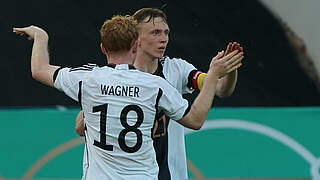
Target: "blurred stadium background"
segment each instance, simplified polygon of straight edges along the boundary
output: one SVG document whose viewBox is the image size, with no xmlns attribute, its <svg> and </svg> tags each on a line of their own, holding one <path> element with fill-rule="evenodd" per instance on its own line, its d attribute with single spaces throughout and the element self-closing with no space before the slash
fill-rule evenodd
<svg viewBox="0 0 320 180">
<path fill-rule="evenodd" d="M 203 71 L 207 71 L 208 63 L 218 50 L 224 49 L 229 41 L 239 41 L 244 48 L 245 56 L 239 75 L 236 90 L 230 98 L 216 99 L 205 127 L 199 132 L 186 131 L 186 142 L 190 179 L 311 179 L 318 180 L 320 168 L 320 145 L 319 140 L 320 114 L 320 34 L 319 8 L 320 1 L 316 0 L 298 1 L 300 0 L 282 1 L 271 0 L 223 1 L 216 0 L 196 2 L 188 0 L 184 1 L 173 0 L 169 1 L 158 0 L 122 1 L 62 1 L 32 0 L 24 1 L 13 0 L 2 2 L 0 8 L 1 51 L 0 56 L 3 65 L 1 69 L 0 108 L 0 180 L 31 179 L 80 179 L 82 171 L 83 140 L 79 138 L 74 130 L 74 120 L 79 109 L 78 105 L 62 93 L 41 84 L 31 78 L 30 61 L 32 42 L 24 40 L 12 33 L 12 27 L 19 27 L 33 24 L 41 27 L 48 31 L 50 38 L 50 55 L 52 64 L 67 66 L 81 65 L 89 62 L 104 65 L 105 59 L 99 48 L 99 29 L 104 20 L 115 14 L 130 14 L 143 7 L 161 7 L 165 4 L 164 10 L 168 15 L 171 32 L 166 54 L 172 57 L 180 57 L 187 60 Z M 185 97 L 192 101 L 197 94 L 193 94 Z"/>
</svg>

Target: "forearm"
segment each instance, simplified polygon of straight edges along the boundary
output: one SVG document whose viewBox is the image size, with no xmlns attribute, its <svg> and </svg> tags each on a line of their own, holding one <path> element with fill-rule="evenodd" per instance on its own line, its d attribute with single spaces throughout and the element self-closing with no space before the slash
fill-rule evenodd
<svg viewBox="0 0 320 180">
<path fill-rule="evenodd" d="M 33 77 L 37 77 L 39 73 L 44 67 L 49 66 L 49 62 L 48 45 L 48 37 L 44 35 L 37 33 L 35 36 L 32 50 L 31 63 L 31 70 Z"/>
<path fill-rule="evenodd" d="M 36 33 L 35 36 L 32 50 L 31 63 L 31 67 L 32 77 L 42 83 L 53 87 L 53 79 L 52 79 L 54 71 L 59 67 L 57 66 L 51 66 L 49 63 L 48 42 L 48 36 L 44 33 Z"/>
<path fill-rule="evenodd" d="M 217 84 L 216 91 L 216 95 L 220 97 L 226 97 L 231 96 L 235 89 L 236 84 L 237 80 L 237 76 L 238 76 L 237 70 L 233 70 L 235 71 L 231 72 L 220 79 L 219 80 Z"/>
<path fill-rule="evenodd" d="M 189 128 L 198 130 L 199 129 L 200 129 L 205 121 L 208 114 L 212 105 L 215 93 L 216 85 L 218 81 L 218 77 L 207 77 L 207 83 L 208 84 L 204 84 L 202 89 L 197 97 L 193 103 L 190 110 L 187 115 L 182 118 L 183 122 L 184 120 L 183 125 Z M 210 79 L 208 79 L 208 78 L 212 78 Z"/>
</svg>

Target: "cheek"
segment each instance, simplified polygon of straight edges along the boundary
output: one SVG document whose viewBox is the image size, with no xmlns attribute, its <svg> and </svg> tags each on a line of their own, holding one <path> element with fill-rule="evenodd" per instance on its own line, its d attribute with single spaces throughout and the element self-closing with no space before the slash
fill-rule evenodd
<svg viewBox="0 0 320 180">
<path fill-rule="evenodd" d="M 146 38 L 142 40 L 141 39 L 140 44 L 141 44 L 145 46 L 150 46 L 154 45 L 156 40 L 153 38 Z"/>
</svg>

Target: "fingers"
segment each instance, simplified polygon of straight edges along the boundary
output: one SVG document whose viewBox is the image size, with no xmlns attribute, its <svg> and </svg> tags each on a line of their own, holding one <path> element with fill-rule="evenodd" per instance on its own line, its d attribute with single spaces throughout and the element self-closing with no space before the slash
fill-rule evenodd
<svg viewBox="0 0 320 180">
<path fill-rule="evenodd" d="M 13 32 L 17 34 L 18 35 L 22 36 L 26 34 L 26 30 L 25 32 L 26 28 L 13 28 Z"/>
<path fill-rule="evenodd" d="M 218 53 L 216 57 L 220 58 L 221 57 L 224 55 L 224 51 L 223 50 L 219 52 Z"/>
<path fill-rule="evenodd" d="M 25 28 L 13 28 L 13 32 L 18 33 L 16 34 L 21 33 L 25 33 L 25 32 L 28 27 L 23 27 Z"/>
<path fill-rule="evenodd" d="M 233 58 L 226 63 L 227 68 L 230 69 L 230 68 L 235 66 L 240 63 L 241 63 L 242 59 L 243 61 L 244 56 L 243 55 L 239 55 L 242 53 L 238 53 L 240 54 L 233 57 Z"/>
<path fill-rule="evenodd" d="M 17 35 L 23 36 L 25 33 L 21 32 L 16 32 Z"/>
<path fill-rule="evenodd" d="M 13 30 L 13 32 L 18 33 L 16 34 L 21 33 L 25 33 L 26 34 L 30 31 L 34 31 L 36 29 L 40 29 L 35 26 L 31 25 L 31 26 L 19 28 L 14 27 Z"/>
<path fill-rule="evenodd" d="M 20 36 L 25 36 L 23 35 L 28 34 L 22 29 L 24 28 L 13 28 L 13 32 Z M 34 39 L 29 36 L 28 37 L 28 40 L 31 40 Z"/>
<path fill-rule="evenodd" d="M 224 55 L 226 55 L 230 53 L 231 51 L 232 53 L 232 44 L 230 41 L 228 44 Z"/>
<path fill-rule="evenodd" d="M 244 57 L 244 53 L 242 52 L 243 48 L 241 47 L 239 43 L 235 42 L 233 43 L 229 43 L 226 51 L 231 51 L 229 54 L 225 55 L 228 52 L 224 53 L 222 52 L 224 51 L 219 52 L 212 60 L 209 67 L 210 71 L 211 72 L 212 72 L 220 77 L 222 77 L 229 73 L 234 71 L 240 67 L 242 66 L 241 60 L 242 61 Z"/>
<path fill-rule="evenodd" d="M 233 51 L 227 55 L 222 58 L 222 60 L 227 61 L 232 58 L 232 57 L 238 53 L 238 50 L 235 50 Z"/>
<path fill-rule="evenodd" d="M 211 60 L 216 60 L 222 57 L 223 57 L 224 53 L 223 49 L 222 51 L 217 52 L 219 53 Z"/>
<path fill-rule="evenodd" d="M 233 42 L 231 48 L 232 51 L 237 50 L 236 48 L 237 46 L 237 42 Z"/>
<path fill-rule="evenodd" d="M 238 53 L 227 60 L 226 64 L 230 64 L 234 61 L 242 57 L 243 59 L 243 52 L 239 52 L 241 53 Z M 233 52 L 239 51 L 237 50 Z"/>
<path fill-rule="evenodd" d="M 240 63 L 232 67 L 228 70 L 227 70 L 225 74 L 227 74 L 236 70 L 242 66 L 242 63 Z"/>
<path fill-rule="evenodd" d="M 240 52 L 243 52 L 243 47 L 241 47 L 240 43 L 237 42 L 233 42 L 232 51 L 237 50 Z"/>
<path fill-rule="evenodd" d="M 22 31 L 22 28 L 13 28 L 13 32 L 17 32 Z"/>
<path fill-rule="evenodd" d="M 213 62 L 209 65 L 215 68 L 220 67 L 220 68 L 223 67 L 224 74 L 227 74 L 239 68 L 242 64 L 241 62 L 244 57 L 243 54 L 243 52 L 238 53 L 238 50 L 236 50 L 234 51 L 228 55 L 221 58 L 216 61 L 211 61 Z"/>
<path fill-rule="evenodd" d="M 243 47 L 241 47 L 240 43 L 236 42 L 229 42 L 228 44 L 225 52 L 224 55 L 225 56 L 236 50 L 238 50 L 238 52 L 243 52 Z"/>
<path fill-rule="evenodd" d="M 17 34 L 18 35 L 22 36 L 24 35 L 28 35 L 28 40 L 33 40 L 34 38 L 35 33 L 35 29 L 34 27 L 36 26 L 27 26 L 29 27 L 17 28 L 13 28 L 13 32 Z"/>
<path fill-rule="evenodd" d="M 19 30 L 15 28 L 13 28 L 13 32 L 17 34 L 18 35 L 22 35 L 20 36 L 24 35 L 24 32 Z"/>
</svg>

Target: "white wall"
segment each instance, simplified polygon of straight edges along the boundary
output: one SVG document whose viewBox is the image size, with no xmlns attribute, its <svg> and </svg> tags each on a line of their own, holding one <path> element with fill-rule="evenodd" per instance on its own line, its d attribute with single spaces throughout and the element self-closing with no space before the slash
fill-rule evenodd
<svg viewBox="0 0 320 180">
<path fill-rule="evenodd" d="M 309 54 L 312 58 L 316 67 L 318 73 L 318 77 L 320 77 L 320 0 L 259 0 L 264 4 L 273 12 L 278 16 L 285 22 L 286 22 L 291 29 L 300 37 L 304 40 Z"/>
</svg>

